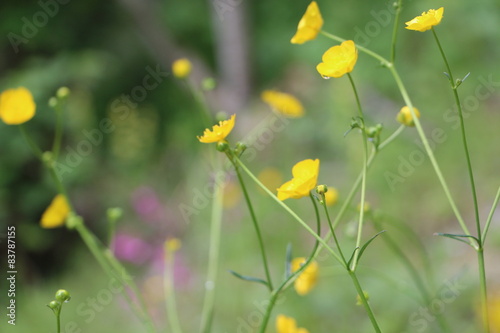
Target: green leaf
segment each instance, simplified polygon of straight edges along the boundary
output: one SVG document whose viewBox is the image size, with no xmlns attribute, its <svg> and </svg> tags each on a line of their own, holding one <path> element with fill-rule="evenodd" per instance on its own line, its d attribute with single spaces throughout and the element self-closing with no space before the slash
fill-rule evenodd
<svg viewBox="0 0 500 333">
<path fill-rule="evenodd" d="M 267 287 L 269 286 L 267 281 L 264 280 L 259 278 L 247 276 L 242 275 L 234 271 L 230 270 L 229 271 L 230 273 L 236 277 L 243 280 L 253 282 L 259 283 L 264 285 Z"/>
<path fill-rule="evenodd" d="M 480 246 L 480 244 L 479 239 L 474 236 L 470 235 L 451 234 L 445 233 L 435 233 L 434 235 L 450 238 L 467 244 L 472 246 L 469 242 L 461 238 L 471 238 L 475 240 L 477 245 Z"/>
<path fill-rule="evenodd" d="M 381 234 L 385 232 L 385 230 L 382 230 L 373 236 L 360 248 L 358 247 L 354 250 L 352 255 L 348 262 L 348 267 L 352 266 L 351 265 L 351 263 L 357 250 L 359 250 L 358 261 L 359 261 L 362 255 L 370 243 L 377 237 Z"/>
</svg>

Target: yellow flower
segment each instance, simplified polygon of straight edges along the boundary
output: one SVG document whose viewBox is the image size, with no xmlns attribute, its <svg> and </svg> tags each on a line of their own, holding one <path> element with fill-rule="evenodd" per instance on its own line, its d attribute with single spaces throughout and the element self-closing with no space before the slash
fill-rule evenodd
<svg viewBox="0 0 500 333">
<path fill-rule="evenodd" d="M 175 77 L 176 77 L 180 79 L 186 78 L 191 73 L 192 65 L 190 61 L 186 58 L 182 58 L 173 62 L 172 67 L 172 71 Z"/>
<path fill-rule="evenodd" d="M 429 30 L 434 26 L 438 25 L 440 23 L 443 16 L 444 8 L 442 7 L 436 10 L 431 9 L 427 12 L 423 12 L 421 16 L 418 16 L 411 20 L 405 23 L 407 25 L 406 29 L 418 31 L 423 32 Z"/>
<path fill-rule="evenodd" d="M 9 89 L 3 92 L 0 96 L 0 117 L 5 124 L 12 125 L 16 125 L 24 123 L 30 120 L 35 114 L 36 107 L 31 92 L 27 89 L 23 87 L 20 87 L 16 89 Z"/>
<path fill-rule="evenodd" d="M 316 284 L 318 274 L 319 266 L 316 261 L 312 261 L 298 276 L 294 283 L 294 287 L 297 293 L 302 296 L 310 292 Z M 306 262 L 306 258 L 300 257 L 298 258 L 294 258 L 291 263 L 291 270 L 294 272 L 300 269 L 301 266 Z"/>
<path fill-rule="evenodd" d="M 181 247 L 182 243 L 179 239 L 175 238 L 170 238 L 166 240 L 164 244 L 164 248 L 167 253 L 174 253 L 178 251 Z"/>
<path fill-rule="evenodd" d="M 318 6 L 316 2 L 312 1 L 309 5 L 305 13 L 299 22 L 298 26 L 297 31 L 291 40 L 291 43 L 296 44 L 302 44 L 308 41 L 315 39 L 321 29 L 323 25 L 323 20 Z"/>
<path fill-rule="evenodd" d="M 316 187 L 319 170 L 319 166 L 320 162 L 317 158 L 316 160 L 307 159 L 295 164 L 292 170 L 293 179 L 285 183 L 279 188 L 277 189 L 278 193 L 277 195 L 280 200 L 285 200 L 289 198 L 298 199 L 309 195 L 310 191 Z"/>
<path fill-rule="evenodd" d="M 206 128 L 202 136 L 197 136 L 198 140 L 203 143 L 211 143 L 224 141 L 225 139 L 233 129 L 235 121 L 235 115 L 232 115 L 230 119 L 219 122 L 219 125 L 214 125 L 212 130 Z"/>
<path fill-rule="evenodd" d="M 40 223 L 41 227 L 46 228 L 54 228 L 59 227 L 64 225 L 67 217 L 70 211 L 69 205 L 64 195 L 58 194 L 54 198 L 49 206 L 42 215 Z"/>
<path fill-rule="evenodd" d="M 267 167 L 262 170 L 257 176 L 258 180 L 268 189 L 272 191 L 282 184 L 283 180 L 283 177 L 281 173 L 278 169 L 271 167 Z M 261 193 L 265 193 L 260 187 L 258 188 L 263 192 Z"/>
<path fill-rule="evenodd" d="M 396 120 L 402 124 L 406 126 L 412 127 L 415 126 L 413 117 L 412 116 L 410 109 L 408 106 L 404 106 L 397 115 Z M 418 109 L 414 107 L 413 106 L 413 110 L 418 119 L 419 117 L 420 119 L 420 113 Z"/>
<path fill-rule="evenodd" d="M 490 294 L 488 298 L 488 306 L 489 322 L 490 328 L 492 333 L 500 333 L 500 293 L 496 292 Z M 477 309 L 478 317 L 482 319 L 482 313 L 481 309 Z"/>
<path fill-rule="evenodd" d="M 276 323 L 276 329 L 277 333 L 308 333 L 310 332 L 306 329 L 302 328 L 297 328 L 297 325 L 295 319 L 288 317 L 284 315 L 281 314 L 277 316 Z"/>
<path fill-rule="evenodd" d="M 338 191 L 334 188 L 332 187 L 328 187 L 328 191 L 325 194 L 325 202 L 327 206 L 332 206 L 336 204 L 338 200 L 338 195 L 339 197 Z"/>
<path fill-rule="evenodd" d="M 354 43 L 351 39 L 347 41 L 345 41 L 339 45 L 332 47 L 325 52 L 322 57 L 322 63 L 318 64 L 316 68 L 319 73 L 324 77 L 331 77 L 338 78 L 352 71 L 356 63 L 358 57 L 358 53 Z"/>
<path fill-rule="evenodd" d="M 295 118 L 303 116 L 304 112 L 304 109 L 300 101 L 292 95 L 272 90 L 267 90 L 261 93 L 261 99 L 265 102 L 272 108 L 281 114 L 288 117 Z"/>
</svg>

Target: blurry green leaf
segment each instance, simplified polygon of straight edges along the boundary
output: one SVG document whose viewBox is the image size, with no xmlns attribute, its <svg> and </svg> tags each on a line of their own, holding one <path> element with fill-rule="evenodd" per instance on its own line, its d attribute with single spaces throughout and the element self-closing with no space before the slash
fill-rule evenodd
<svg viewBox="0 0 500 333">
<path fill-rule="evenodd" d="M 268 283 L 264 280 L 259 278 L 247 276 L 245 276 L 235 272 L 236 271 L 229 270 L 229 272 L 238 278 L 247 281 L 254 282 L 262 284 L 266 286 L 268 286 Z"/>
<path fill-rule="evenodd" d="M 472 246 L 471 243 L 463 239 L 464 238 L 471 238 L 475 240 L 478 246 L 480 245 L 479 239 L 474 236 L 470 235 L 451 234 L 445 233 L 435 233 L 435 235 L 440 236 L 441 236 L 457 240 L 458 241 L 465 243 Z"/>
</svg>

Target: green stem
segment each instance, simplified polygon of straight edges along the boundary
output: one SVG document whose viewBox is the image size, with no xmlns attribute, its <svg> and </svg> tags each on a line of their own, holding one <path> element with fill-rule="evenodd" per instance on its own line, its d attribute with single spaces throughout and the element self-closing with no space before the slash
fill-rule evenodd
<svg viewBox="0 0 500 333">
<path fill-rule="evenodd" d="M 361 194 L 360 211 L 358 225 L 358 229 L 356 243 L 356 248 L 360 248 L 361 244 L 361 240 L 364 221 L 364 217 L 366 189 L 367 168 L 368 160 L 368 148 L 367 144 L 368 138 L 366 133 L 365 126 L 364 117 L 361 105 L 359 96 L 354 82 L 351 75 L 348 72 L 348 77 L 352 87 L 354 93 L 359 115 L 362 121 L 362 129 L 361 127 L 363 146 L 363 166 L 362 171 Z M 359 251 L 356 251 L 353 259 L 351 269 L 355 271 L 358 261 Z"/>
<path fill-rule="evenodd" d="M 265 185 L 261 183 L 253 173 L 235 156 L 234 160 L 243 171 L 260 187 L 274 200 L 282 207 L 305 229 L 321 244 L 329 251 L 336 260 L 342 263 L 342 261 L 338 254 L 331 248 L 321 236 L 316 234 L 297 214 L 284 203 L 276 197 L 276 195 L 269 190 Z"/>
<path fill-rule="evenodd" d="M 395 19 L 393 27 L 392 37 L 391 46 L 391 53 L 390 62 L 395 63 L 397 34 L 399 30 L 399 26 L 400 14 L 402 10 L 402 0 L 398 0 L 398 4 L 395 4 L 396 8 L 395 15 Z"/>
<path fill-rule="evenodd" d="M 362 181 L 363 172 L 360 172 L 355 182 L 351 188 L 348 194 L 334 220 L 332 224 L 332 228 L 335 229 L 340 222 L 352 201 L 354 196 Z M 402 125 L 377 147 L 379 149 L 373 149 L 371 154 L 368 160 L 368 168 L 370 167 L 378 153 L 389 144 L 397 138 L 400 134 L 407 126 Z M 317 257 L 322 249 L 322 245 L 321 245 L 316 253 L 315 257 Z M 324 238 L 328 241 L 331 236 L 331 232 Z"/>
<path fill-rule="evenodd" d="M 462 108 L 460 100 L 458 93 L 458 86 L 454 79 L 449 63 L 442 47 L 436 32 L 434 28 L 432 28 L 433 34 L 445 64 L 448 72 L 450 84 L 452 89 L 460 120 L 460 124 L 462 140 L 463 145 L 466 159 L 468 172 L 473 200 L 475 217 L 476 225 L 477 236 L 480 244 L 482 244 L 481 226 L 480 221 L 478 203 L 475 183 L 468 145 Z"/>
<path fill-rule="evenodd" d="M 176 333 L 182 333 L 181 325 L 180 325 L 176 302 L 174 282 L 174 276 L 173 272 L 174 268 L 174 261 L 175 255 L 167 250 L 165 252 L 165 264 L 164 283 L 165 297 L 167 313 L 168 320 L 171 332 Z"/>
<path fill-rule="evenodd" d="M 294 272 L 289 276 L 283 282 L 278 288 L 271 293 L 271 295 L 259 332 L 264 333 L 268 324 L 272 310 L 273 309 L 277 299 L 282 291 L 284 291 L 298 276 L 314 259 L 314 255 L 319 245 L 319 241 L 316 240 L 314 247 L 310 255 L 306 261 L 298 270 Z M 316 219 L 317 236 L 321 234 L 321 226 L 318 208 L 315 199 L 311 193 L 310 195 L 311 199 L 314 207 Z"/>
<path fill-rule="evenodd" d="M 56 122 L 55 133 L 52 151 L 54 161 L 57 161 L 59 154 L 62 141 L 62 126 L 63 122 L 62 111 L 60 104 L 61 102 L 60 100 L 58 104 L 55 108 L 56 116 Z"/>
<path fill-rule="evenodd" d="M 62 307 L 62 302 L 60 305 L 60 309 L 58 310 L 56 315 L 57 329 L 57 333 L 60 333 L 61 331 L 61 325 L 60 314 Z"/>
<path fill-rule="evenodd" d="M 380 329 L 376 319 L 372 310 L 364 294 L 364 292 L 362 288 L 356 275 L 355 271 L 349 270 L 349 274 L 351 278 L 359 296 L 364 307 L 369 317 L 375 332 L 381 333 L 381 329 Z"/>
<path fill-rule="evenodd" d="M 414 112 L 413 105 L 404 85 L 397 71 L 393 65 L 388 67 L 393 76 L 405 102 L 409 108 L 413 118 L 415 126 L 433 167 L 453 211 L 462 229 L 466 235 L 471 235 L 457 207 L 442 173 L 438 163 L 429 144 L 428 140 L 422 127 L 419 119 Z M 470 243 L 474 248 L 478 247 L 472 239 Z"/>
<path fill-rule="evenodd" d="M 326 203 L 325 194 L 322 194 L 322 204 L 324 208 L 328 223 L 330 228 L 330 232 L 334 239 L 334 241 L 337 247 L 342 259 L 344 263 L 344 266 L 347 270 L 347 261 L 344 255 L 337 237 L 332 224 Z"/>
<path fill-rule="evenodd" d="M 40 159 L 43 163 L 43 154 L 41 150 L 36 144 L 26 130 L 24 123 L 17 126 L 19 128 L 22 135 L 23 136 L 33 152 L 39 160 Z"/>
<path fill-rule="evenodd" d="M 487 291 L 486 274 L 485 269 L 484 254 L 483 247 L 477 250 L 478 256 L 478 261 L 480 280 L 480 296 L 481 300 L 482 316 L 483 328 L 485 333 L 489 333 L 490 331 L 489 324 L 489 320 L 487 296 Z"/>
<path fill-rule="evenodd" d="M 491 222 L 497 206 L 500 198 L 500 187 L 499 187 L 496 195 L 491 209 L 486 222 L 485 227 L 483 231 L 482 238 L 483 244 L 484 246 L 485 241 Z"/>
<path fill-rule="evenodd" d="M 233 164 L 241 187 L 244 195 L 245 200 L 247 204 L 251 217 L 257 236 L 261 254 L 265 272 L 266 276 L 267 284 L 270 291 L 274 290 L 269 269 L 266 254 L 262 237 L 260 230 L 254 210 L 252 205 L 245 185 L 239 169 L 239 165 L 241 165 L 241 162 L 237 163 L 236 164 L 234 160 L 238 157 L 233 156 L 229 153 L 227 153 L 228 158 Z"/>
<path fill-rule="evenodd" d="M 220 242 L 222 215 L 223 184 L 215 183 L 214 195 L 212 205 L 211 223 L 210 230 L 210 245 L 208 257 L 207 279 L 205 289 L 205 295 L 201 318 L 200 333 L 206 333 L 210 332 L 213 311 L 215 298 L 215 282 L 217 278 L 218 263 Z"/>
<path fill-rule="evenodd" d="M 376 53 L 359 45 L 355 45 L 359 50 L 369 55 L 378 60 L 389 69 L 399 89 L 403 99 L 409 108 L 415 123 L 416 128 L 422 142 L 437 176 L 441 184 L 452 209 L 461 227 L 465 234 L 471 235 L 454 201 L 438 164 L 431 149 L 424 131 L 418 118 L 417 118 L 413 109 L 413 104 L 403 83 L 393 63 L 389 62 L 388 60 Z M 329 38 L 339 41 L 346 41 L 344 39 L 329 33 L 322 31 L 320 32 Z M 473 240 L 470 241 L 471 246 L 477 249 L 477 247 Z"/>
</svg>

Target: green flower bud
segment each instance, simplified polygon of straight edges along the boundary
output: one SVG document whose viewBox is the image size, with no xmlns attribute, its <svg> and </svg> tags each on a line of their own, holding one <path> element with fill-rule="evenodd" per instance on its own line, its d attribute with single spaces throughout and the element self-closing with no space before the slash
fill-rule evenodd
<svg viewBox="0 0 500 333">
<path fill-rule="evenodd" d="M 68 229 L 74 229 L 77 225 L 82 224 L 83 224 L 83 220 L 81 216 L 79 216 L 72 212 L 70 212 L 66 220 L 66 225 Z"/>
<path fill-rule="evenodd" d="M 57 301 L 54 300 L 50 302 L 47 306 L 54 311 L 54 312 L 59 311 L 60 307 L 61 307 L 61 303 Z"/>
<path fill-rule="evenodd" d="M 229 149 L 229 145 L 227 141 L 223 140 L 225 141 L 221 141 L 217 142 L 216 149 L 221 152 L 224 152 L 228 150 Z"/>
<path fill-rule="evenodd" d="M 237 142 L 234 151 L 237 156 L 241 156 L 242 153 L 247 149 L 247 145 L 241 142 Z"/>
<path fill-rule="evenodd" d="M 106 213 L 108 221 L 111 223 L 113 223 L 120 219 L 123 215 L 123 211 L 121 208 L 115 207 L 113 208 L 108 208 Z"/>
<path fill-rule="evenodd" d="M 62 99 L 63 99 L 69 96 L 70 93 L 70 89 L 68 87 L 64 87 L 64 86 L 58 89 L 56 93 L 57 98 Z"/>
<path fill-rule="evenodd" d="M 217 83 L 215 79 L 210 77 L 211 78 L 207 78 L 203 79 L 202 84 L 202 89 L 205 91 L 211 91 L 215 89 L 217 85 Z"/>
<path fill-rule="evenodd" d="M 65 289 L 61 289 L 57 291 L 55 295 L 56 300 L 60 302 L 60 303 L 67 302 L 71 299 L 71 297 L 68 291 L 64 290 Z"/>
<path fill-rule="evenodd" d="M 56 108 L 58 104 L 59 103 L 57 98 L 53 97 L 51 97 L 48 102 L 48 105 L 52 108 Z"/>
</svg>

